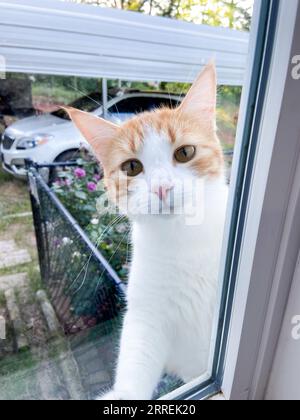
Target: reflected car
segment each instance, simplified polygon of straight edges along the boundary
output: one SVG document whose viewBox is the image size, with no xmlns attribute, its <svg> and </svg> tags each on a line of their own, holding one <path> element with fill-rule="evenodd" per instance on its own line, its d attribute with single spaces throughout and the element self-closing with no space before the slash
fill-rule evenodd
<svg viewBox="0 0 300 420">
<path fill-rule="evenodd" d="M 82 147 L 89 149 L 87 142 L 76 128 L 64 110 L 60 109 L 52 113 L 28 117 L 20 120 L 9 126 L 3 133 L 0 150 L 3 169 L 18 178 L 26 178 L 25 160 L 29 159 L 39 164 L 48 164 L 73 160 L 77 158 Z M 160 92 L 126 91 L 118 91 L 113 98 L 108 101 L 106 111 L 101 104 L 102 94 L 93 92 L 78 99 L 69 105 L 116 123 L 121 123 L 131 118 L 138 113 L 151 110 L 163 106 L 176 107 L 182 100 L 181 96 Z"/>
</svg>

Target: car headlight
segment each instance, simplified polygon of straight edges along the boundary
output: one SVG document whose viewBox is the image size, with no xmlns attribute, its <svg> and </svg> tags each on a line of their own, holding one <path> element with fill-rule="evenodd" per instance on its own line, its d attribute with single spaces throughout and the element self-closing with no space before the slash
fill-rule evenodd
<svg viewBox="0 0 300 420">
<path fill-rule="evenodd" d="M 54 136 L 46 134 L 37 134 L 31 137 L 26 137 L 22 138 L 18 141 L 17 148 L 22 150 L 27 149 L 31 149 L 45 144 L 52 140 Z"/>
</svg>

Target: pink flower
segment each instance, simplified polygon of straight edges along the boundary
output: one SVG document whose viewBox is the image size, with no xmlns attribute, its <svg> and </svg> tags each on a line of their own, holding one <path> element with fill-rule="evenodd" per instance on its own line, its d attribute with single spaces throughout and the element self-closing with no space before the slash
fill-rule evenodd
<svg viewBox="0 0 300 420">
<path fill-rule="evenodd" d="M 85 170 L 81 168 L 76 168 L 78 169 L 75 169 L 74 173 L 77 178 L 82 178 L 86 177 L 86 172 Z"/>
<path fill-rule="evenodd" d="M 58 180 L 53 184 L 57 187 L 62 187 L 66 185 L 65 180 L 61 179 Z"/>
<path fill-rule="evenodd" d="M 92 192 L 96 191 L 97 187 L 97 185 L 93 182 L 89 182 L 87 185 L 87 187 L 88 191 Z"/>
<path fill-rule="evenodd" d="M 94 177 L 94 179 L 97 183 L 98 182 L 101 180 L 101 176 L 98 174 L 97 173 Z"/>
<path fill-rule="evenodd" d="M 57 188 L 61 187 L 61 182 L 59 181 L 55 181 L 53 184 L 53 186 Z"/>
</svg>

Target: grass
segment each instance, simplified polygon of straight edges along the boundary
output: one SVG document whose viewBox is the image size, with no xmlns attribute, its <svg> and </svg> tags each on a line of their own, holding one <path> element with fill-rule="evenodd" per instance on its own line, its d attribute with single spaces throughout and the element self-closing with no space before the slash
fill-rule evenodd
<svg viewBox="0 0 300 420">
<path fill-rule="evenodd" d="M 3 183 L 11 181 L 11 175 L 10 175 L 2 170 L 1 168 L 0 171 L 0 186 L 2 182 Z"/>
<path fill-rule="evenodd" d="M 1 199 L 0 206 L 0 240 L 14 239 L 19 248 L 28 250 L 32 258 L 32 262 L 12 268 L 0 269 L 0 276 L 22 273 L 27 273 L 33 294 L 42 287 L 38 264 L 37 251 L 34 238 L 34 230 L 31 212 L 31 208 L 27 186 L 26 182 L 18 180 L 0 169 L 0 195 Z M 29 213 L 29 215 L 24 217 L 18 218 L 10 217 L 21 213 Z"/>
<path fill-rule="evenodd" d="M 0 204 L 0 236 L 3 231 L 7 230 L 14 221 L 12 216 L 17 214 L 30 212 L 30 204 L 27 186 L 25 182 L 14 178 L 0 169 L 0 195 L 1 199 Z"/>
<path fill-rule="evenodd" d="M 34 295 L 34 297 L 36 293 L 43 288 L 41 277 L 40 273 L 39 268 L 36 263 L 36 261 L 34 261 L 34 262 L 28 265 L 27 268 L 27 272 L 29 279 L 30 283 L 30 287 L 31 291 Z"/>
<path fill-rule="evenodd" d="M 6 276 L 18 274 L 23 273 L 27 273 L 29 281 L 30 289 L 30 294 L 34 300 L 36 292 L 42 289 L 43 287 L 37 260 L 34 258 L 32 262 L 11 268 L 4 268 L 0 270 L 0 276 Z M 0 306 L 2 306 L 2 303 L 5 303 L 5 299 L 4 294 L 0 291 Z"/>
<path fill-rule="evenodd" d="M 5 306 L 6 302 L 6 301 L 5 297 L 4 292 L 0 291 L 0 307 L 1 307 Z"/>
<path fill-rule="evenodd" d="M 13 216 L 17 214 L 23 213 L 27 213 L 31 211 L 29 196 L 26 182 L 21 180 L 16 179 L 11 175 L 6 173 L 0 168 L 0 195 L 1 199 L 0 206 L 0 215 L 1 219 L 0 224 L 0 233 L 5 230 L 4 228 L 8 226 L 12 223 L 14 223 Z"/>
<path fill-rule="evenodd" d="M 10 375 L 15 372 L 18 372 L 29 369 L 35 364 L 31 354 L 30 352 L 23 352 L 10 356 L 7 360 L 7 358 L 0 360 L 0 374 L 1 376 Z"/>
</svg>

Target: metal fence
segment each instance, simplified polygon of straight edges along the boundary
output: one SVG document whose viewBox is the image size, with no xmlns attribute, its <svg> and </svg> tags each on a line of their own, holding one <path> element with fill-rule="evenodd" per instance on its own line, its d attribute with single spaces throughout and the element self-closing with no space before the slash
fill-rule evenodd
<svg viewBox="0 0 300 420">
<path fill-rule="evenodd" d="M 125 286 L 115 272 L 53 192 L 43 178 L 40 172 L 43 167 L 31 164 L 28 169 L 28 174 L 33 215 L 37 241 L 42 281 L 66 335 L 76 334 L 98 324 L 104 324 L 109 321 L 117 320 L 121 310 L 124 306 L 124 301 Z"/>
</svg>

